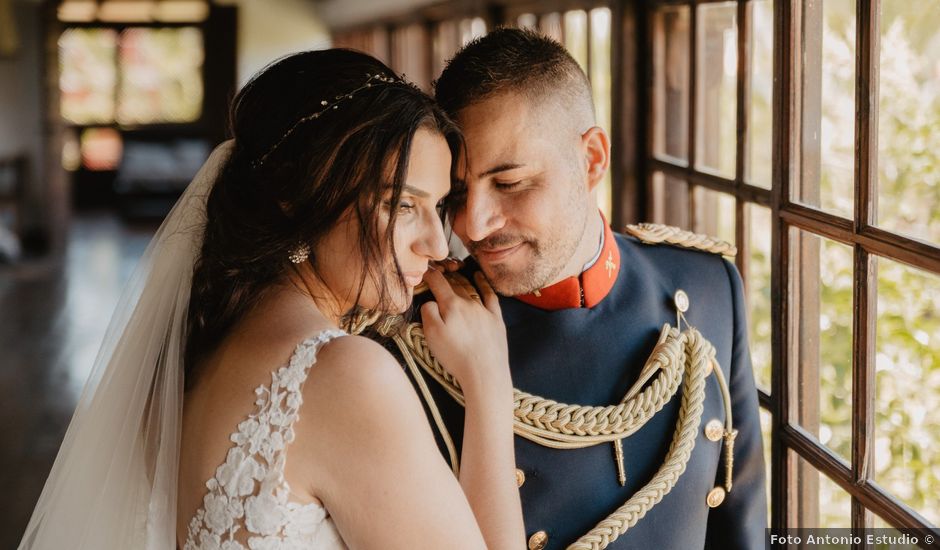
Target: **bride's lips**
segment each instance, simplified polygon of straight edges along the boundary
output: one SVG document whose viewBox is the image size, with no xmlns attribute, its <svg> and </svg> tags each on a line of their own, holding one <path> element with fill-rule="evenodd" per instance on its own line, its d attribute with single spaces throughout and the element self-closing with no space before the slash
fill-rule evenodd
<svg viewBox="0 0 940 550">
<path fill-rule="evenodd" d="M 486 249 L 478 248 L 475 251 L 475 255 L 479 261 L 494 262 L 504 260 L 517 251 L 526 243 L 524 241 L 510 247 Z"/>
<path fill-rule="evenodd" d="M 417 271 L 407 272 L 403 273 L 404 280 L 410 287 L 414 287 L 422 282 L 425 271 L 423 270 L 421 271 Z"/>
</svg>

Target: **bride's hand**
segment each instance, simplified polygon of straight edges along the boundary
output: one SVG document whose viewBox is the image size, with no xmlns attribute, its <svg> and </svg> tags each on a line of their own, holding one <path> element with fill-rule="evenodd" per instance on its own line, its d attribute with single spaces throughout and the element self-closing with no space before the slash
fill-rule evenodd
<svg viewBox="0 0 940 550">
<path fill-rule="evenodd" d="M 455 257 L 447 257 L 446 259 L 438 261 L 432 261 L 432 265 L 439 270 L 448 273 L 457 271 L 464 266 L 464 261 L 461 260 Z"/>
<path fill-rule="evenodd" d="M 430 350 L 447 371 L 454 375 L 465 393 L 479 391 L 487 392 L 511 388 L 508 364 L 508 353 L 505 326 L 502 319 L 498 298 L 482 272 L 475 272 L 474 277 L 482 303 L 471 295 L 472 291 L 457 285 L 452 287 L 440 271 L 428 270 L 424 278 L 436 300 L 428 302 L 421 307 L 421 315 L 426 339 Z"/>
</svg>

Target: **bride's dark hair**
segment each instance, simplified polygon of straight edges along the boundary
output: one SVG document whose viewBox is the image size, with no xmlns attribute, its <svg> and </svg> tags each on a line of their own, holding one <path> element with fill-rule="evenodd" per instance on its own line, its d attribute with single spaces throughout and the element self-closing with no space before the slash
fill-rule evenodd
<svg viewBox="0 0 940 550">
<path fill-rule="evenodd" d="M 218 345 L 236 323 L 252 308 L 269 288 L 293 268 L 289 258 L 299 243 L 307 243 L 311 250 L 309 262 L 316 271 L 315 244 L 330 231 L 349 208 L 357 216 L 360 229 L 358 253 L 364 266 L 381 265 L 383 249 L 393 250 L 392 235 L 414 134 L 422 128 L 444 136 L 451 150 L 454 167 L 461 141 L 457 128 L 429 96 L 409 83 L 372 81 L 364 88 L 370 74 L 395 75 L 385 64 L 365 54 L 343 48 L 294 54 L 276 61 L 254 76 L 234 98 L 230 114 L 233 149 L 207 199 L 205 237 L 194 271 L 188 318 L 188 336 L 185 361 L 187 387 L 193 381 L 195 364 Z M 391 185 L 391 217 L 383 235 L 377 224 L 378 204 Z M 367 269 L 359 283 L 359 294 L 371 275 L 379 292 L 379 306 L 386 306 L 390 295 L 385 281 Z M 337 102 L 337 109 L 323 107 L 356 90 L 352 97 Z M 297 122 L 323 110 L 318 118 Z M 405 285 L 399 268 L 399 283 Z"/>
</svg>

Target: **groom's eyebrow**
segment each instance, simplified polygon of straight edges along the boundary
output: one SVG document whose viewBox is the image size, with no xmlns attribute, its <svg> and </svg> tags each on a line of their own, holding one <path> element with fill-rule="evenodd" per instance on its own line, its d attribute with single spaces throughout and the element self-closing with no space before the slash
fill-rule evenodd
<svg viewBox="0 0 940 550">
<path fill-rule="evenodd" d="M 482 178 L 493 175 L 498 173 L 507 171 L 526 166 L 524 164 L 514 163 L 502 163 L 487 170 L 479 174 L 477 178 Z"/>
</svg>

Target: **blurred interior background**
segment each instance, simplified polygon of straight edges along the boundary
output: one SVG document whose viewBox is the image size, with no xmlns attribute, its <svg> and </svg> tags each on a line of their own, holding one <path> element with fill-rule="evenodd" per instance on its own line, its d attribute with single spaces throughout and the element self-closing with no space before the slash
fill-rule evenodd
<svg viewBox="0 0 940 550">
<path fill-rule="evenodd" d="M 427 90 L 457 48 L 500 24 L 533 28 L 564 43 L 592 81 L 599 124 L 612 135 L 613 162 L 598 203 L 616 231 L 635 221 L 662 222 L 721 237 L 739 247 L 734 261 L 745 279 L 752 349 L 764 427 L 773 526 L 920 527 L 940 525 L 940 273 L 940 6 L 935 0 L 28 0 L 0 0 L 0 493 L 0 548 L 15 548 L 63 437 L 121 289 L 154 230 L 215 145 L 225 139 L 228 102 L 239 86 L 264 65 L 287 52 L 341 46 L 368 51 Z"/>
</svg>

